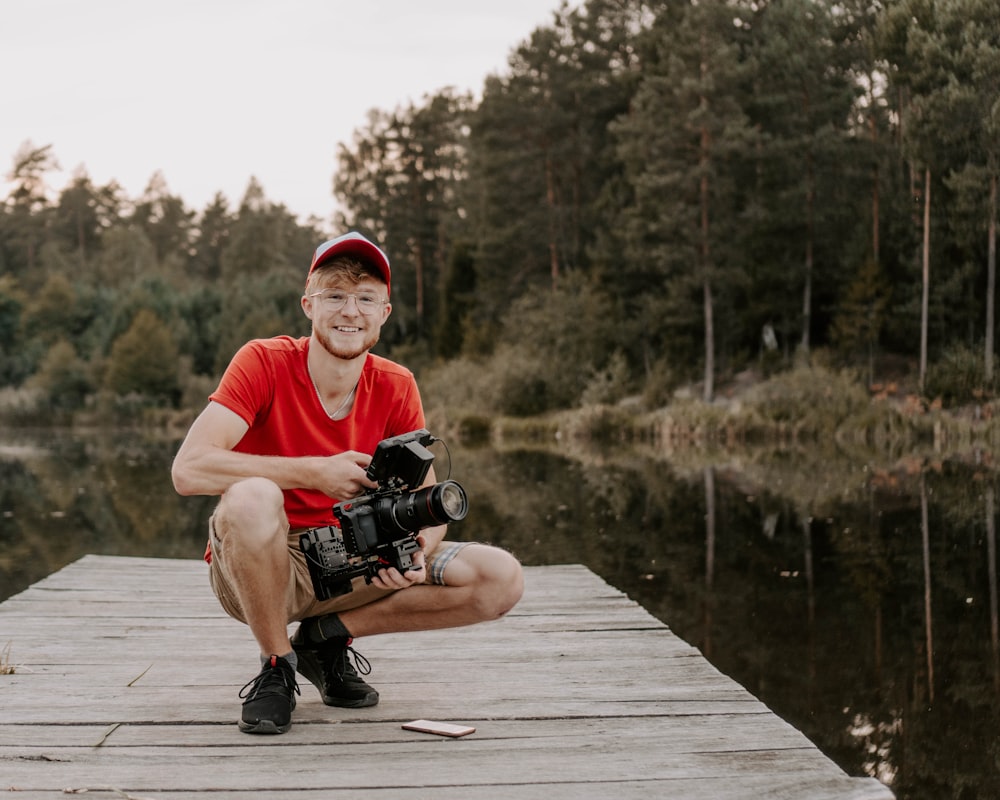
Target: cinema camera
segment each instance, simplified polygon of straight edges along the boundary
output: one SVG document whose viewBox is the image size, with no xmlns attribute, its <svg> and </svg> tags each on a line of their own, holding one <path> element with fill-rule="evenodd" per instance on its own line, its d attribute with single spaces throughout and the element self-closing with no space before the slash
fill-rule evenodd
<svg viewBox="0 0 1000 800">
<path fill-rule="evenodd" d="M 377 488 L 359 497 L 335 504 L 333 512 L 340 525 L 310 529 L 300 536 L 300 547 L 305 555 L 317 600 L 324 600 L 351 592 L 353 577 L 363 576 L 369 584 L 381 568 L 396 567 L 401 573 L 413 567 L 413 554 L 419 550 L 415 533 L 423 528 L 463 519 L 469 510 L 467 496 L 461 485 L 451 479 L 420 489 L 434 458 L 426 446 L 438 441 L 425 428 L 383 440 L 379 443 L 367 470 L 368 477 L 379 484 Z"/>
</svg>

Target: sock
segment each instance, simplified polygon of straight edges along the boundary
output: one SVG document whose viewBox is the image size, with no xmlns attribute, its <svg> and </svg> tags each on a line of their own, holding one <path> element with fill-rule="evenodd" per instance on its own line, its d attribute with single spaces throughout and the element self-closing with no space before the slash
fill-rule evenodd
<svg viewBox="0 0 1000 800">
<path fill-rule="evenodd" d="M 289 663 L 293 670 L 297 670 L 297 654 L 293 651 L 280 657 L 285 659 Z M 270 655 L 261 655 L 260 657 L 262 668 L 269 665 L 271 656 Z"/>
<path fill-rule="evenodd" d="M 318 625 L 319 633 L 322 640 L 338 638 L 349 639 L 353 638 L 336 613 L 332 613 L 318 619 Z"/>
</svg>

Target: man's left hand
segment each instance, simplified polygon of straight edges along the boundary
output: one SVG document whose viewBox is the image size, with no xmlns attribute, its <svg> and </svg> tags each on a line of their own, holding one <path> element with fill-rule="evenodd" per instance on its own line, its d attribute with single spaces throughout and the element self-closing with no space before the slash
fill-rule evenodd
<svg viewBox="0 0 1000 800">
<path fill-rule="evenodd" d="M 409 570 L 401 572 L 394 567 L 379 570 L 372 578 L 371 584 L 383 590 L 398 590 L 407 588 L 413 585 L 423 583 L 426 576 L 426 557 L 423 548 L 425 544 L 424 537 L 419 535 L 415 538 L 421 549 L 413 553 L 413 563 Z"/>
</svg>

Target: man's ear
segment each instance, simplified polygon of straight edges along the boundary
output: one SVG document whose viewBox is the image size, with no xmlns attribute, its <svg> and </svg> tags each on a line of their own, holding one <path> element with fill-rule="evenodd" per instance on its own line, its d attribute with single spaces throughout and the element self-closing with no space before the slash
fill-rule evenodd
<svg viewBox="0 0 1000 800">
<path fill-rule="evenodd" d="M 312 319 L 312 298 L 308 297 L 307 295 L 303 294 L 301 298 L 301 307 L 305 316 L 311 321 Z"/>
</svg>

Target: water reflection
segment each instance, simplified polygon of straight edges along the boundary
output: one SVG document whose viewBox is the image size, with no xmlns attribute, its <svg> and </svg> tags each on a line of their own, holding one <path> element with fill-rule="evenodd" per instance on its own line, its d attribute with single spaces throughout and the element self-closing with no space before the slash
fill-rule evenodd
<svg viewBox="0 0 1000 800">
<path fill-rule="evenodd" d="M 876 776 L 893 787 L 899 799 L 1000 797 L 1000 673 L 994 475 L 974 465 L 901 460 L 891 469 L 875 470 L 862 461 L 793 454 L 685 465 L 636 452 L 576 453 L 483 449 L 452 447 L 454 474 L 470 493 L 471 513 L 451 534 L 456 538 L 486 540 L 510 548 L 527 564 L 583 563 L 641 604 L 809 737 L 851 774 Z M 177 443 L 106 437 L 13 437 L 7 433 L 0 450 L 0 599 L 87 553 L 200 558 L 211 498 L 178 498 L 170 487 L 167 468 Z M 447 459 L 440 453 L 439 479 L 447 473 Z"/>
<path fill-rule="evenodd" d="M 169 557 L 196 556 L 204 535 L 204 520 L 212 504 L 210 498 L 181 499 L 172 491 L 167 470 L 177 443 L 130 437 L 16 434 L 8 431 L 0 438 L 0 600 L 88 553 Z"/>
</svg>

